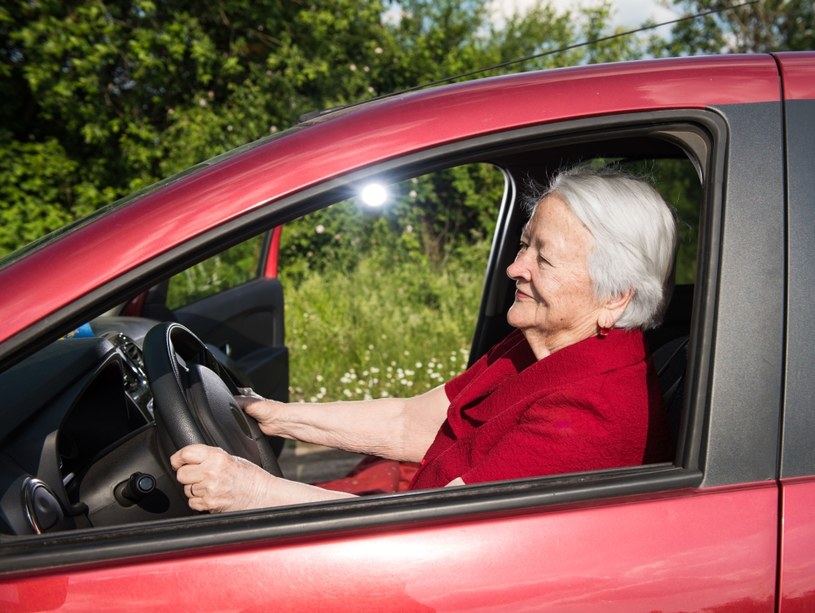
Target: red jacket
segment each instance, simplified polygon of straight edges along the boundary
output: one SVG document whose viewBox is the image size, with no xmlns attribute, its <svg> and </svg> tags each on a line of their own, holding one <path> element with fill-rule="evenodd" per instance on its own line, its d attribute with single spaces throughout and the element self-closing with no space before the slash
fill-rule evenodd
<svg viewBox="0 0 815 613">
<path fill-rule="evenodd" d="M 445 389 L 450 402 L 447 418 L 429 449 L 411 485 L 411 489 L 442 487 L 459 476 L 467 484 L 629 466 L 672 460 L 673 453 L 659 384 L 641 331 L 612 330 L 606 338 L 592 337 L 537 361 L 522 332 L 514 331 L 465 372 L 447 383 Z"/>
</svg>

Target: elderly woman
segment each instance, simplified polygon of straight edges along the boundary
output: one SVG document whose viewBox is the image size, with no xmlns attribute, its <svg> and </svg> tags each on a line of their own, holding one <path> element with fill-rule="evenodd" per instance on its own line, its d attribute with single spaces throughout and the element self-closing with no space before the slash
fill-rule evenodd
<svg viewBox="0 0 815 613">
<path fill-rule="evenodd" d="M 506 271 L 517 287 L 507 321 L 516 329 L 465 372 L 445 384 L 415 398 L 315 404 L 283 404 L 251 395 L 238 398 L 245 411 L 256 419 L 266 434 L 421 464 L 411 484 L 411 490 L 627 466 L 671 460 L 672 452 L 660 389 L 641 331 L 659 324 L 672 271 L 676 237 L 675 216 L 656 191 L 645 182 L 620 175 L 581 172 L 561 173 L 535 202 L 521 238 L 518 254 Z M 251 463 L 213 447 L 193 445 L 181 449 L 170 458 L 193 509 L 215 512 L 350 497 L 346 494 L 272 476 Z"/>
</svg>

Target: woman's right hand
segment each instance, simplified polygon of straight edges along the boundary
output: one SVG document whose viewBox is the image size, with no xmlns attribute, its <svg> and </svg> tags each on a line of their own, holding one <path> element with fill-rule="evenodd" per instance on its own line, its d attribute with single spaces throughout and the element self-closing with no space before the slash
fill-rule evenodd
<svg viewBox="0 0 815 613">
<path fill-rule="evenodd" d="M 184 447 L 170 457 L 171 466 L 176 470 L 176 478 L 183 486 L 190 508 L 197 511 L 220 512 L 269 507 L 288 502 L 276 494 L 276 483 L 280 480 L 244 458 L 233 456 L 219 448 L 197 444 Z"/>
</svg>

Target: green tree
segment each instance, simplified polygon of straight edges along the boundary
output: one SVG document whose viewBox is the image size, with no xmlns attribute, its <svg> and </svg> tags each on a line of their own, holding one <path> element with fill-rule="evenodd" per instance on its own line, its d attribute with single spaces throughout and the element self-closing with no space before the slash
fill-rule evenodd
<svg viewBox="0 0 815 613">
<path fill-rule="evenodd" d="M 307 3 L 278 0 L 219 0 L 209 3 L 191 3 L 179 0 L 11 0 L 0 7 L 0 214 L 0 255 L 77 217 L 209 157 L 295 123 L 302 113 L 355 102 L 525 56 L 538 55 L 597 35 L 607 29 L 608 3 L 574 13 L 557 13 L 544 3 L 526 13 L 495 21 L 484 0 L 366 0 L 321 0 Z M 638 54 L 636 40 L 595 45 L 547 56 L 492 72 L 631 58 Z M 444 219 L 431 221 L 428 227 L 446 227 Z"/>
<path fill-rule="evenodd" d="M 557 12 L 550 3 L 540 3 L 525 12 L 498 19 L 484 0 L 405 0 L 397 5 L 399 12 L 390 16 L 390 44 L 385 53 L 394 60 L 380 65 L 371 78 L 378 93 L 394 91 L 413 85 L 471 79 L 477 69 L 480 76 L 598 62 L 631 59 L 642 55 L 641 40 L 631 37 L 582 46 L 577 43 L 607 37 L 612 5 L 604 3 L 573 11 Z M 466 244 L 484 240 L 491 236 L 496 213 L 494 206 L 503 187 L 503 176 L 489 167 L 473 164 L 421 177 L 404 191 L 412 197 L 403 197 L 403 206 L 391 206 L 391 229 L 401 232 L 408 226 L 412 227 L 418 250 L 432 265 L 444 261 Z M 462 203 L 459 208 L 446 206 L 451 202 Z"/>
<path fill-rule="evenodd" d="M 323 0 L 318 6 L 286 2 L 251 2 L 239 0 L 203 4 L 166 0 L 35 2 L 19 0 L 0 7 L 0 181 L 0 215 L 18 222 L 0 229 L 0 253 L 113 200 L 200 161 L 295 122 L 301 112 L 367 95 L 365 76 L 354 77 L 348 66 L 365 64 L 382 36 L 381 3 Z"/>
<path fill-rule="evenodd" d="M 700 18 L 679 23 L 673 29 L 671 42 L 655 46 L 655 53 L 663 55 L 677 55 L 732 52 L 739 53 L 815 49 L 815 4 L 810 0 L 761 0 L 745 5 L 742 0 L 676 0 L 674 4 L 684 14 L 691 15 L 715 11 Z"/>
</svg>

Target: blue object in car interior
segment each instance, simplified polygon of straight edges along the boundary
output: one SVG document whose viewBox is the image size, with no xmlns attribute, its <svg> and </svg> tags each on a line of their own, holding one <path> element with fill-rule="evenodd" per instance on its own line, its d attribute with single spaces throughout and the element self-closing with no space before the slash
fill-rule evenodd
<svg viewBox="0 0 815 613">
<path fill-rule="evenodd" d="M 93 337 L 94 333 L 89 323 L 85 323 L 72 332 L 65 336 L 72 338 L 84 338 Z"/>
</svg>

